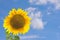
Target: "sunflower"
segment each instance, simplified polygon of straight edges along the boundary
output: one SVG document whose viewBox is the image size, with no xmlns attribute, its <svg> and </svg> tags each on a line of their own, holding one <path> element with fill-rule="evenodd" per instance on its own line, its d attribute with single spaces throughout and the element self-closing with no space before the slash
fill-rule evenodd
<svg viewBox="0 0 60 40">
<path fill-rule="evenodd" d="M 20 34 L 24 34 L 29 31 L 30 27 L 31 22 L 30 24 L 30 22 L 31 18 L 29 17 L 27 12 L 19 8 L 18 9 L 17 11 L 14 7 L 9 13 L 9 15 L 5 17 L 4 21 L 3 26 L 6 30 L 8 33 L 12 33 L 12 34 L 16 35 L 20 33 Z"/>
</svg>

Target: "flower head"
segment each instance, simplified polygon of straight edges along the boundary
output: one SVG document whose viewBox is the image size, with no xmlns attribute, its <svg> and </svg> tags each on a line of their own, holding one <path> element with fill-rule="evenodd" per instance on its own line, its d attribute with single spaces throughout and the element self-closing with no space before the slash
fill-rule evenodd
<svg viewBox="0 0 60 40">
<path fill-rule="evenodd" d="M 17 35 L 18 33 L 23 34 L 24 34 L 29 31 L 30 27 L 30 22 L 31 18 L 29 17 L 27 12 L 19 8 L 17 11 L 15 8 L 13 9 L 9 12 L 9 15 L 5 17 L 3 26 L 6 30 L 7 31 L 10 33 L 14 33 L 12 34 Z"/>
</svg>

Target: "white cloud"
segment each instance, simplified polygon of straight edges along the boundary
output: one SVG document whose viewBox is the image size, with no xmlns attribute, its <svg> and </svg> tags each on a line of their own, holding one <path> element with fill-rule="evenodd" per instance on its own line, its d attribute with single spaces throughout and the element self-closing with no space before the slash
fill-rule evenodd
<svg viewBox="0 0 60 40">
<path fill-rule="evenodd" d="M 39 36 L 35 35 L 31 35 L 29 36 L 23 36 L 19 37 L 22 39 L 26 39 L 37 38 L 41 38 Z"/>
<path fill-rule="evenodd" d="M 40 5 L 47 4 L 49 2 L 53 4 L 54 4 L 56 9 L 60 9 L 60 0 L 29 0 L 29 3 L 36 5 Z"/>
<path fill-rule="evenodd" d="M 44 27 L 44 21 L 43 23 L 42 18 L 41 11 L 38 11 L 38 9 L 31 7 L 30 7 L 25 10 L 29 12 L 29 16 L 32 18 L 31 23 L 32 28 L 37 29 L 43 29 Z"/>
<path fill-rule="evenodd" d="M 47 0 L 29 0 L 30 3 L 33 4 L 39 5 L 42 4 L 46 4 L 47 2 Z"/>
<path fill-rule="evenodd" d="M 36 9 L 37 8 L 28 7 L 30 8 L 26 9 L 30 14 L 31 11 L 35 11 Z"/>
<path fill-rule="evenodd" d="M 41 19 L 35 18 L 32 20 L 32 25 L 34 29 L 43 29 L 44 27 L 43 21 Z"/>
<path fill-rule="evenodd" d="M 45 36 L 41 36 L 35 35 L 30 35 L 28 36 L 21 36 L 19 37 L 23 40 L 24 39 L 30 39 L 41 38 L 47 38 Z"/>
<path fill-rule="evenodd" d="M 49 0 L 49 2 L 53 3 L 55 5 L 56 9 L 60 9 L 60 0 Z"/>
<path fill-rule="evenodd" d="M 47 15 L 50 15 L 52 13 L 48 12 Z"/>
<path fill-rule="evenodd" d="M 47 13 L 47 15 L 51 15 L 52 13 L 51 14 L 52 10 L 51 7 L 48 7 L 46 11 Z"/>
</svg>

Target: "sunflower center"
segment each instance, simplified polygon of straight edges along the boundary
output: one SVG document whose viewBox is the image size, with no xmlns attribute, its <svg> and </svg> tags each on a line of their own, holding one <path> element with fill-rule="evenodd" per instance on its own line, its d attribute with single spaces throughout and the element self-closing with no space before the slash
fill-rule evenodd
<svg viewBox="0 0 60 40">
<path fill-rule="evenodd" d="M 18 29 L 24 27 L 25 23 L 24 17 L 22 15 L 16 14 L 18 15 L 14 15 L 11 19 L 10 23 L 13 28 Z"/>
</svg>

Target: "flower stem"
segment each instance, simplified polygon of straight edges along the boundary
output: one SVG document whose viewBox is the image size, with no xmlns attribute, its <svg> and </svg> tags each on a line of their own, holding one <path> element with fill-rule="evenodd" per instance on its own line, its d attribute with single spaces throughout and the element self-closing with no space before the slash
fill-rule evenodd
<svg viewBox="0 0 60 40">
<path fill-rule="evenodd" d="M 20 37 L 17 35 L 9 34 L 7 31 L 6 34 L 6 40 L 20 40 Z"/>
<path fill-rule="evenodd" d="M 14 40 L 20 40 L 19 36 L 15 35 L 17 36 L 14 36 Z"/>
<path fill-rule="evenodd" d="M 12 34 L 11 36 L 7 31 L 6 34 L 6 40 L 13 40 Z"/>
</svg>

